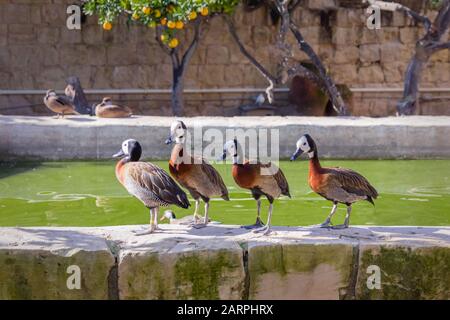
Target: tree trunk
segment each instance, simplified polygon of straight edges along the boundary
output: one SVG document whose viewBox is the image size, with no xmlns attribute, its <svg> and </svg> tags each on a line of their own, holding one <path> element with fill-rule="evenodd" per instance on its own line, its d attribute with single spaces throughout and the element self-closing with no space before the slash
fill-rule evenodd
<svg viewBox="0 0 450 320">
<path fill-rule="evenodd" d="M 183 95 L 184 85 L 183 66 L 179 66 L 173 65 L 173 74 L 172 91 L 171 95 L 172 109 L 174 116 L 180 117 L 184 115 L 184 102 Z"/>
</svg>

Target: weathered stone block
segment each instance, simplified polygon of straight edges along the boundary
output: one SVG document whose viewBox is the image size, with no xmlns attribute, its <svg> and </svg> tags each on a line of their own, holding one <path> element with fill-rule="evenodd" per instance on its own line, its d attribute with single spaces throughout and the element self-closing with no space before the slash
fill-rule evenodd
<svg viewBox="0 0 450 320">
<path fill-rule="evenodd" d="M 352 268 L 353 254 L 353 246 L 349 244 L 312 244 L 304 243 L 290 244 L 286 243 L 266 245 L 250 242 L 248 250 L 248 269 L 250 281 L 249 298 L 254 299 L 339 299 L 348 293 Z"/>
<path fill-rule="evenodd" d="M 198 241 L 169 238 L 145 245 L 145 251 L 142 246 L 121 250 L 119 266 L 119 299 L 241 299 L 244 291 L 244 281 L 245 277 L 242 250 L 236 242 L 232 242 L 217 240 L 208 240 L 207 243 Z"/>
<path fill-rule="evenodd" d="M 46 229 L 13 229 L 8 228 L 3 230 L 0 242 L 0 299 L 108 299 L 108 278 L 115 264 L 115 260 L 103 238 L 74 231 L 62 231 Z M 74 272 L 67 273 L 69 266 L 78 266 L 80 273 L 80 289 L 69 289 L 67 285 L 68 279 Z"/>
<path fill-rule="evenodd" d="M 228 63 L 230 58 L 228 48 L 224 46 L 219 46 L 216 45 L 212 46 L 208 46 L 207 51 L 207 58 L 206 60 L 208 64 L 226 64 Z"/>
<path fill-rule="evenodd" d="M 448 300 L 450 297 L 450 247 L 446 246 L 438 247 L 433 246 L 427 247 L 410 247 L 375 245 L 366 245 L 362 244 L 360 248 L 360 260 L 357 285 L 357 299 L 411 299 L 415 300 L 422 299 L 437 299 Z M 367 268 L 372 265 L 379 267 L 381 272 L 381 289 L 376 289 L 370 290 L 367 285 L 368 277 L 374 273 L 367 273 Z"/>
<path fill-rule="evenodd" d="M 383 71 L 380 65 L 378 64 L 374 64 L 369 66 L 359 68 L 358 73 L 358 79 L 360 83 L 377 83 L 384 82 L 384 76 Z"/>
<path fill-rule="evenodd" d="M 335 53 L 333 62 L 337 64 L 348 64 L 355 63 L 358 61 L 360 54 L 358 48 L 354 46 L 337 46 Z"/>
<path fill-rule="evenodd" d="M 361 45 L 359 49 L 360 59 L 362 63 L 370 63 L 378 61 L 381 59 L 380 50 L 380 46 L 377 44 L 370 44 L 368 45 Z"/>
</svg>

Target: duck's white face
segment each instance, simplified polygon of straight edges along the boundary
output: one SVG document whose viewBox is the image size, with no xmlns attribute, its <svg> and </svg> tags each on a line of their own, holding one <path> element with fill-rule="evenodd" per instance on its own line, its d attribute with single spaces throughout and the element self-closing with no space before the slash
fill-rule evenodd
<svg viewBox="0 0 450 320">
<path fill-rule="evenodd" d="M 47 92 L 47 97 L 49 97 L 54 96 L 52 97 L 56 96 L 56 92 L 54 90 L 50 90 L 48 91 Z"/>
<path fill-rule="evenodd" d="M 129 140 L 125 140 L 122 144 L 122 150 L 124 154 L 124 155 L 128 156 L 130 153 L 130 145 L 132 142 L 136 142 L 136 140 L 132 139 L 127 139 Z"/>
<path fill-rule="evenodd" d="M 174 139 L 176 143 L 184 143 L 184 142 L 186 138 L 186 127 L 182 121 L 176 121 L 172 123 L 170 131 L 171 135 L 170 135 L 172 139 Z"/>
<path fill-rule="evenodd" d="M 232 156 L 236 155 L 236 146 L 234 141 L 232 140 L 228 141 L 224 144 L 224 155 L 229 154 Z"/>
<path fill-rule="evenodd" d="M 297 150 L 302 150 L 304 152 L 308 152 L 312 149 L 311 148 L 306 137 L 304 136 L 302 136 L 297 142 L 296 144 Z"/>
</svg>

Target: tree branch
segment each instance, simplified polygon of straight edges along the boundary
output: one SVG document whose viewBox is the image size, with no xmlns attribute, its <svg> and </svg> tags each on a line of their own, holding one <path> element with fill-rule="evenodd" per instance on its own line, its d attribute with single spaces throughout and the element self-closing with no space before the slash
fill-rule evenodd
<svg viewBox="0 0 450 320">
<path fill-rule="evenodd" d="M 250 54 L 242 43 L 237 33 L 233 22 L 231 17 L 227 15 L 224 15 L 224 18 L 228 26 L 229 31 L 239 48 L 241 52 L 257 69 L 269 83 L 269 86 L 267 87 L 266 92 L 269 102 L 272 103 L 273 99 L 273 92 L 274 84 L 279 82 L 278 78 L 274 76 L 265 68 Z"/>
<path fill-rule="evenodd" d="M 163 27 L 159 26 L 156 28 L 155 37 L 157 42 L 166 54 L 171 55 L 171 54 L 173 50 L 174 49 L 170 49 L 162 42 L 161 38 L 162 32 L 162 28 Z"/>
<path fill-rule="evenodd" d="M 448 49 L 450 49 L 450 42 L 445 42 L 447 43 L 439 43 L 432 45 L 430 49 L 433 50 L 433 53 L 443 50 Z"/>
<path fill-rule="evenodd" d="M 297 26 L 291 21 L 290 28 L 294 35 L 298 43 L 300 50 L 305 52 L 319 72 L 319 75 L 323 82 L 326 88 L 333 105 L 333 107 L 339 115 L 347 115 L 348 111 L 344 101 L 337 88 L 335 84 L 328 74 L 320 59 L 314 51 L 312 47 L 305 41 Z"/>
<path fill-rule="evenodd" d="M 192 41 L 190 45 L 184 54 L 181 62 L 181 66 L 184 72 L 184 67 L 188 64 L 194 53 L 198 45 L 200 37 L 200 28 L 201 22 L 200 18 L 195 21 L 194 26 L 194 35 Z"/>
</svg>

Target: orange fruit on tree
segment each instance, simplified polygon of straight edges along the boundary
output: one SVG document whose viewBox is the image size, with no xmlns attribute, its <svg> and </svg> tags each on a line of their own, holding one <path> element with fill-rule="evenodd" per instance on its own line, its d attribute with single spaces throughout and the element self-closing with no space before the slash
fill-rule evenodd
<svg viewBox="0 0 450 320">
<path fill-rule="evenodd" d="M 200 12 L 202 16 L 207 16 L 209 13 L 209 11 L 207 7 L 203 7 Z"/>
<path fill-rule="evenodd" d="M 168 44 L 170 48 L 176 48 L 179 44 L 179 42 L 177 38 L 174 38 L 170 40 L 169 44 Z"/>
<path fill-rule="evenodd" d="M 189 20 L 193 20 L 197 18 L 197 13 L 194 11 L 192 11 L 189 15 Z"/>
<path fill-rule="evenodd" d="M 133 12 L 132 19 L 135 20 L 139 20 L 140 17 L 138 13 L 136 11 L 134 14 Z"/>
<path fill-rule="evenodd" d="M 176 24 L 176 29 L 183 29 L 184 25 L 185 24 L 181 21 L 177 21 Z"/>
<path fill-rule="evenodd" d="M 104 30 L 108 31 L 112 29 L 112 24 L 110 22 L 106 21 L 107 22 L 104 22 L 102 26 Z"/>
<path fill-rule="evenodd" d="M 161 24 L 162 25 L 166 25 L 167 23 L 167 18 L 163 18 L 163 20 L 162 18 L 160 22 Z"/>
<path fill-rule="evenodd" d="M 161 17 L 161 13 L 160 10 L 156 9 L 154 12 L 154 16 L 157 18 Z"/>
<path fill-rule="evenodd" d="M 171 29 L 174 29 L 176 27 L 176 23 L 172 21 L 168 21 L 167 23 L 167 27 Z"/>
<path fill-rule="evenodd" d="M 160 37 L 161 41 L 164 42 L 168 39 L 167 38 L 166 35 L 162 34 Z"/>
<path fill-rule="evenodd" d="M 152 28 L 155 28 L 157 24 L 156 23 L 155 21 L 152 21 L 148 23 L 148 26 Z"/>
<path fill-rule="evenodd" d="M 149 15 L 151 12 L 151 8 L 149 7 L 144 6 L 142 9 L 142 11 L 145 15 Z"/>
</svg>

